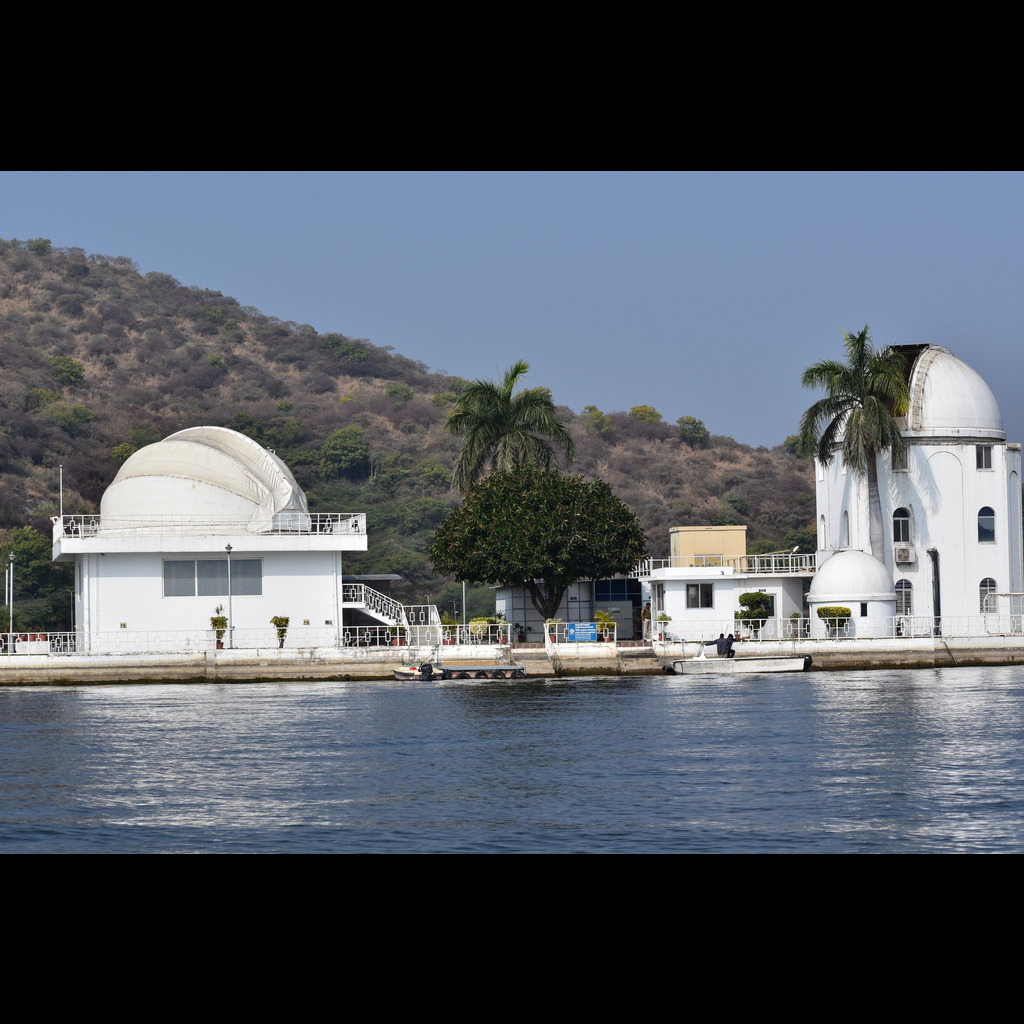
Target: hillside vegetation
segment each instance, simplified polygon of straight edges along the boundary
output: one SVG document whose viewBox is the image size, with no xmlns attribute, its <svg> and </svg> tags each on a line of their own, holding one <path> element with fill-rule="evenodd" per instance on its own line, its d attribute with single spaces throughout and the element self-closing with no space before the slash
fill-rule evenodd
<svg viewBox="0 0 1024 1024">
<path fill-rule="evenodd" d="M 350 572 L 395 572 L 405 577 L 395 596 L 450 607 L 462 594 L 455 583 L 435 578 L 422 551 L 437 526 L 458 500 L 450 485 L 458 445 L 443 429 L 447 412 L 467 382 L 368 341 L 269 316 L 215 290 L 185 286 L 165 273 L 140 274 L 132 260 L 53 247 L 46 239 L 0 241 L 0 554 L 15 548 L 27 574 L 18 580 L 66 622 L 70 583 L 66 573 L 38 570 L 39 584 L 29 583 L 29 562 L 43 558 L 49 545 L 35 543 L 36 530 L 49 536 L 49 517 L 58 511 L 59 467 L 63 465 L 64 509 L 69 513 L 94 511 L 119 464 L 138 448 L 188 426 L 207 424 L 233 427 L 279 453 L 306 491 L 312 511 L 366 511 L 371 551 L 345 560 Z M 813 545 L 814 498 L 810 466 L 781 447 L 755 449 L 709 432 L 695 419 L 668 425 L 649 405 L 607 414 L 590 405 L 581 413 L 558 407 L 578 450 L 571 471 L 604 479 L 641 519 L 655 555 L 667 555 L 669 526 L 745 523 L 753 550 Z M 530 379 L 525 386 L 548 386 L 558 400 L 558 380 Z M 44 612 L 28 603 L 24 614 Z"/>
</svg>

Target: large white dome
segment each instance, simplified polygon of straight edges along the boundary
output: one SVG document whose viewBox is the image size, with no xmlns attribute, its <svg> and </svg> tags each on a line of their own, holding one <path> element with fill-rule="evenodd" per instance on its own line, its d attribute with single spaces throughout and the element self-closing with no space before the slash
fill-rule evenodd
<svg viewBox="0 0 1024 1024">
<path fill-rule="evenodd" d="M 309 519 L 305 495 L 284 463 L 278 457 L 241 433 L 222 427 L 196 427 L 174 433 L 160 442 L 142 448 L 126 460 L 101 500 L 101 516 L 105 523 L 159 519 L 170 516 L 209 522 L 216 521 L 246 523 L 249 532 L 262 532 L 300 516 Z"/>
<path fill-rule="evenodd" d="M 1005 440 L 1005 432 L 999 406 L 990 388 L 978 373 L 943 347 L 929 345 L 923 348 L 913 364 L 910 383 L 911 406 L 907 418 L 907 437 L 963 437 Z"/>
<path fill-rule="evenodd" d="M 873 556 L 858 549 L 842 549 L 835 552 L 820 564 L 813 578 L 808 596 L 808 604 L 839 604 L 874 601 L 891 602 L 895 600 L 895 591 L 892 578 L 884 564 Z"/>
</svg>

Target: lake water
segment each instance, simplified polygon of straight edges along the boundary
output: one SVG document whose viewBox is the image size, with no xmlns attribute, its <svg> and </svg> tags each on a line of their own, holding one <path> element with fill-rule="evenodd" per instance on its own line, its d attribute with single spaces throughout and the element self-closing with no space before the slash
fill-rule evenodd
<svg viewBox="0 0 1024 1024">
<path fill-rule="evenodd" d="M 1003 668 L 827 673 L 751 678 L 620 677 L 512 682 L 354 683 L 122 686 L 0 690 L 0 853 L 778 853 L 1021 852 L 1024 840 L 1024 669 Z"/>
</svg>

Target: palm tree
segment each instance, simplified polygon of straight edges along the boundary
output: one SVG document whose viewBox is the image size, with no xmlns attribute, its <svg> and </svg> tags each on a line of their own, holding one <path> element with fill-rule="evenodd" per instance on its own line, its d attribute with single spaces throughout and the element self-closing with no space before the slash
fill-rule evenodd
<svg viewBox="0 0 1024 1024">
<path fill-rule="evenodd" d="M 906 359 L 891 347 L 876 352 L 866 325 L 860 333 L 850 334 L 843 330 L 847 363 L 827 359 L 808 367 L 802 375 L 802 387 L 823 390 L 826 394 L 803 414 L 800 425 L 800 444 L 805 454 L 815 455 L 823 465 L 828 465 L 839 449 L 847 466 L 856 473 L 867 478 L 869 507 L 871 552 L 877 558 L 883 560 L 882 516 L 879 492 L 877 458 L 882 451 L 891 448 L 898 454 L 905 452 L 905 443 L 896 417 L 907 414 L 909 403 Z"/>
<path fill-rule="evenodd" d="M 532 465 L 548 472 L 558 467 L 552 442 L 563 451 L 569 462 L 575 457 L 575 446 L 570 432 L 558 419 L 549 388 L 539 387 L 514 392 L 517 384 L 530 368 L 527 362 L 520 360 L 507 370 L 499 382 L 475 380 L 460 394 L 446 423 L 446 430 L 464 441 L 455 467 L 453 486 L 464 493 L 485 474 L 488 467 L 502 472 Z"/>
</svg>

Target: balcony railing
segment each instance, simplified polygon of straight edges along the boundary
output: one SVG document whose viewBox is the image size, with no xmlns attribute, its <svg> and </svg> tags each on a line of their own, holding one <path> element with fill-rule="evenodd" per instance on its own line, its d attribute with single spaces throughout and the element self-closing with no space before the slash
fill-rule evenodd
<svg viewBox="0 0 1024 1024">
<path fill-rule="evenodd" d="M 309 513 L 288 511 L 276 515 L 254 528 L 252 518 L 196 515 L 157 515 L 135 516 L 66 515 L 52 517 L 54 541 L 69 538 L 157 536 L 235 535 L 249 533 L 279 536 L 312 535 L 357 535 L 366 533 L 365 513 Z"/>
</svg>

